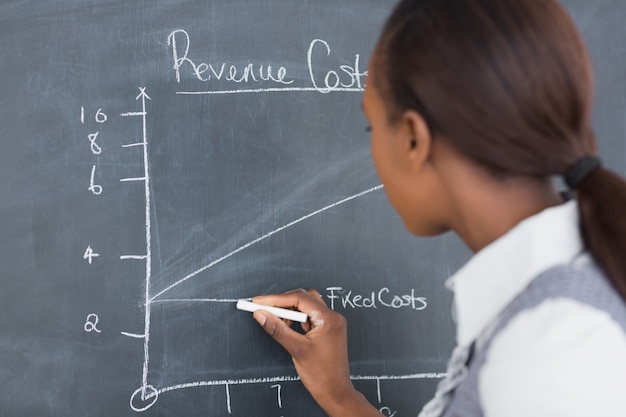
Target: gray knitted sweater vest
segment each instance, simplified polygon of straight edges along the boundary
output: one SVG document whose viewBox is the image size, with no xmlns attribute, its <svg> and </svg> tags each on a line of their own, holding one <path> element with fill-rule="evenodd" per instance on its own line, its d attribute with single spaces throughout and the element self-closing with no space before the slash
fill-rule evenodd
<svg viewBox="0 0 626 417">
<path fill-rule="evenodd" d="M 524 310 L 533 308 L 548 299 L 561 298 L 568 298 L 607 312 L 622 328 L 626 334 L 626 304 L 616 292 L 606 277 L 592 261 L 578 259 L 573 264 L 554 267 L 542 273 L 520 294 L 505 309 L 499 316 L 490 330 L 486 331 L 475 344 L 473 354 L 469 364 L 467 377 L 455 390 L 454 397 L 443 414 L 444 417 L 482 417 L 483 413 L 478 392 L 478 382 L 479 372 L 484 363 L 494 337 L 508 324 L 511 319 Z"/>
</svg>

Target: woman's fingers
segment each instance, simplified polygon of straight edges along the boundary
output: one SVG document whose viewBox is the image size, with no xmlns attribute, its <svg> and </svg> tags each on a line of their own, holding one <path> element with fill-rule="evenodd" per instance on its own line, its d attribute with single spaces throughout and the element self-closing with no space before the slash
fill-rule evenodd
<svg viewBox="0 0 626 417">
<path fill-rule="evenodd" d="M 309 317 L 306 323 L 302 323 L 302 329 L 307 333 L 324 323 L 324 315 L 331 312 L 326 305 L 317 291 L 313 290 L 306 291 L 302 289 L 297 289 L 282 294 L 259 296 L 252 299 L 254 303 L 284 308 L 294 308 L 305 313 Z M 294 358 L 301 357 L 305 348 L 310 342 L 306 337 L 290 328 L 292 322 L 283 320 L 263 310 L 258 310 L 253 315 L 254 319 L 262 326 L 264 330 L 288 351 Z"/>
<path fill-rule="evenodd" d="M 327 309 L 326 305 L 319 293 L 313 289 L 306 291 L 302 289 L 297 289 L 281 294 L 267 295 L 254 297 L 252 301 L 255 303 L 284 308 L 294 308 L 307 314 L 314 311 L 318 311 L 322 308 Z"/>
<path fill-rule="evenodd" d="M 254 319 L 258 322 L 265 331 L 288 351 L 293 357 L 295 352 L 299 352 L 301 345 L 308 343 L 305 337 L 299 333 L 292 330 L 289 325 L 279 318 L 268 312 L 263 310 L 258 310 L 253 313 Z"/>
</svg>

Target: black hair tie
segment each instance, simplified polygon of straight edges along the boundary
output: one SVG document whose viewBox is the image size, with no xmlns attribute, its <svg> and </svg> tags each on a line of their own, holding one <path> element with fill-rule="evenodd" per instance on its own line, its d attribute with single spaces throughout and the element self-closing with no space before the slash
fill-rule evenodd
<svg viewBox="0 0 626 417">
<path fill-rule="evenodd" d="M 575 189 L 593 172 L 602 165 L 601 161 L 598 157 L 591 155 L 587 155 L 579 160 L 565 172 L 564 177 L 565 182 L 570 189 Z"/>
</svg>

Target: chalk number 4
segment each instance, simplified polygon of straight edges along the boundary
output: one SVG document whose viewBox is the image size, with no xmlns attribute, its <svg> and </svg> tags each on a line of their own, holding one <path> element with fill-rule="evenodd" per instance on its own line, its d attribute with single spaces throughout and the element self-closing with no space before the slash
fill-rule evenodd
<svg viewBox="0 0 626 417">
<path fill-rule="evenodd" d="M 99 254 L 94 252 L 90 245 L 88 246 L 85 251 L 83 255 L 83 258 L 88 261 L 89 264 L 92 264 L 93 258 L 99 257 L 101 255 Z"/>
</svg>

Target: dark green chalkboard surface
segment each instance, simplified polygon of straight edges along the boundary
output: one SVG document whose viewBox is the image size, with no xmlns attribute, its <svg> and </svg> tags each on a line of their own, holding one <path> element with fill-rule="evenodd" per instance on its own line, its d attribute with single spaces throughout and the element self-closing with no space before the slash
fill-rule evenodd
<svg viewBox="0 0 626 417">
<path fill-rule="evenodd" d="M 357 387 L 387 416 L 414 416 L 433 393 L 455 341 L 450 298 L 444 280 L 471 256 L 453 234 L 427 240 L 410 237 L 389 205 L 372 166 L 360 103 L 369 56 L 382 23 L 395 2 L 375 0 L 29 1 L 3 1 L 0 9 L 0 416 L 226 416 L 296 417 L 324 415 L 298 381 L 289 356 L 256 325 L 250 314 L 236 310 L 235 300 L 300 287 L 316 287 L 330 305 L 349 319 L 351 371 Z M 626 7 L 621 0 L 565 1 L 583 31 L 596 65 L 597 95 L 595 122 L 605 163 L 620 172 L 625 170 L 626 103 Z"/>
</svg>

